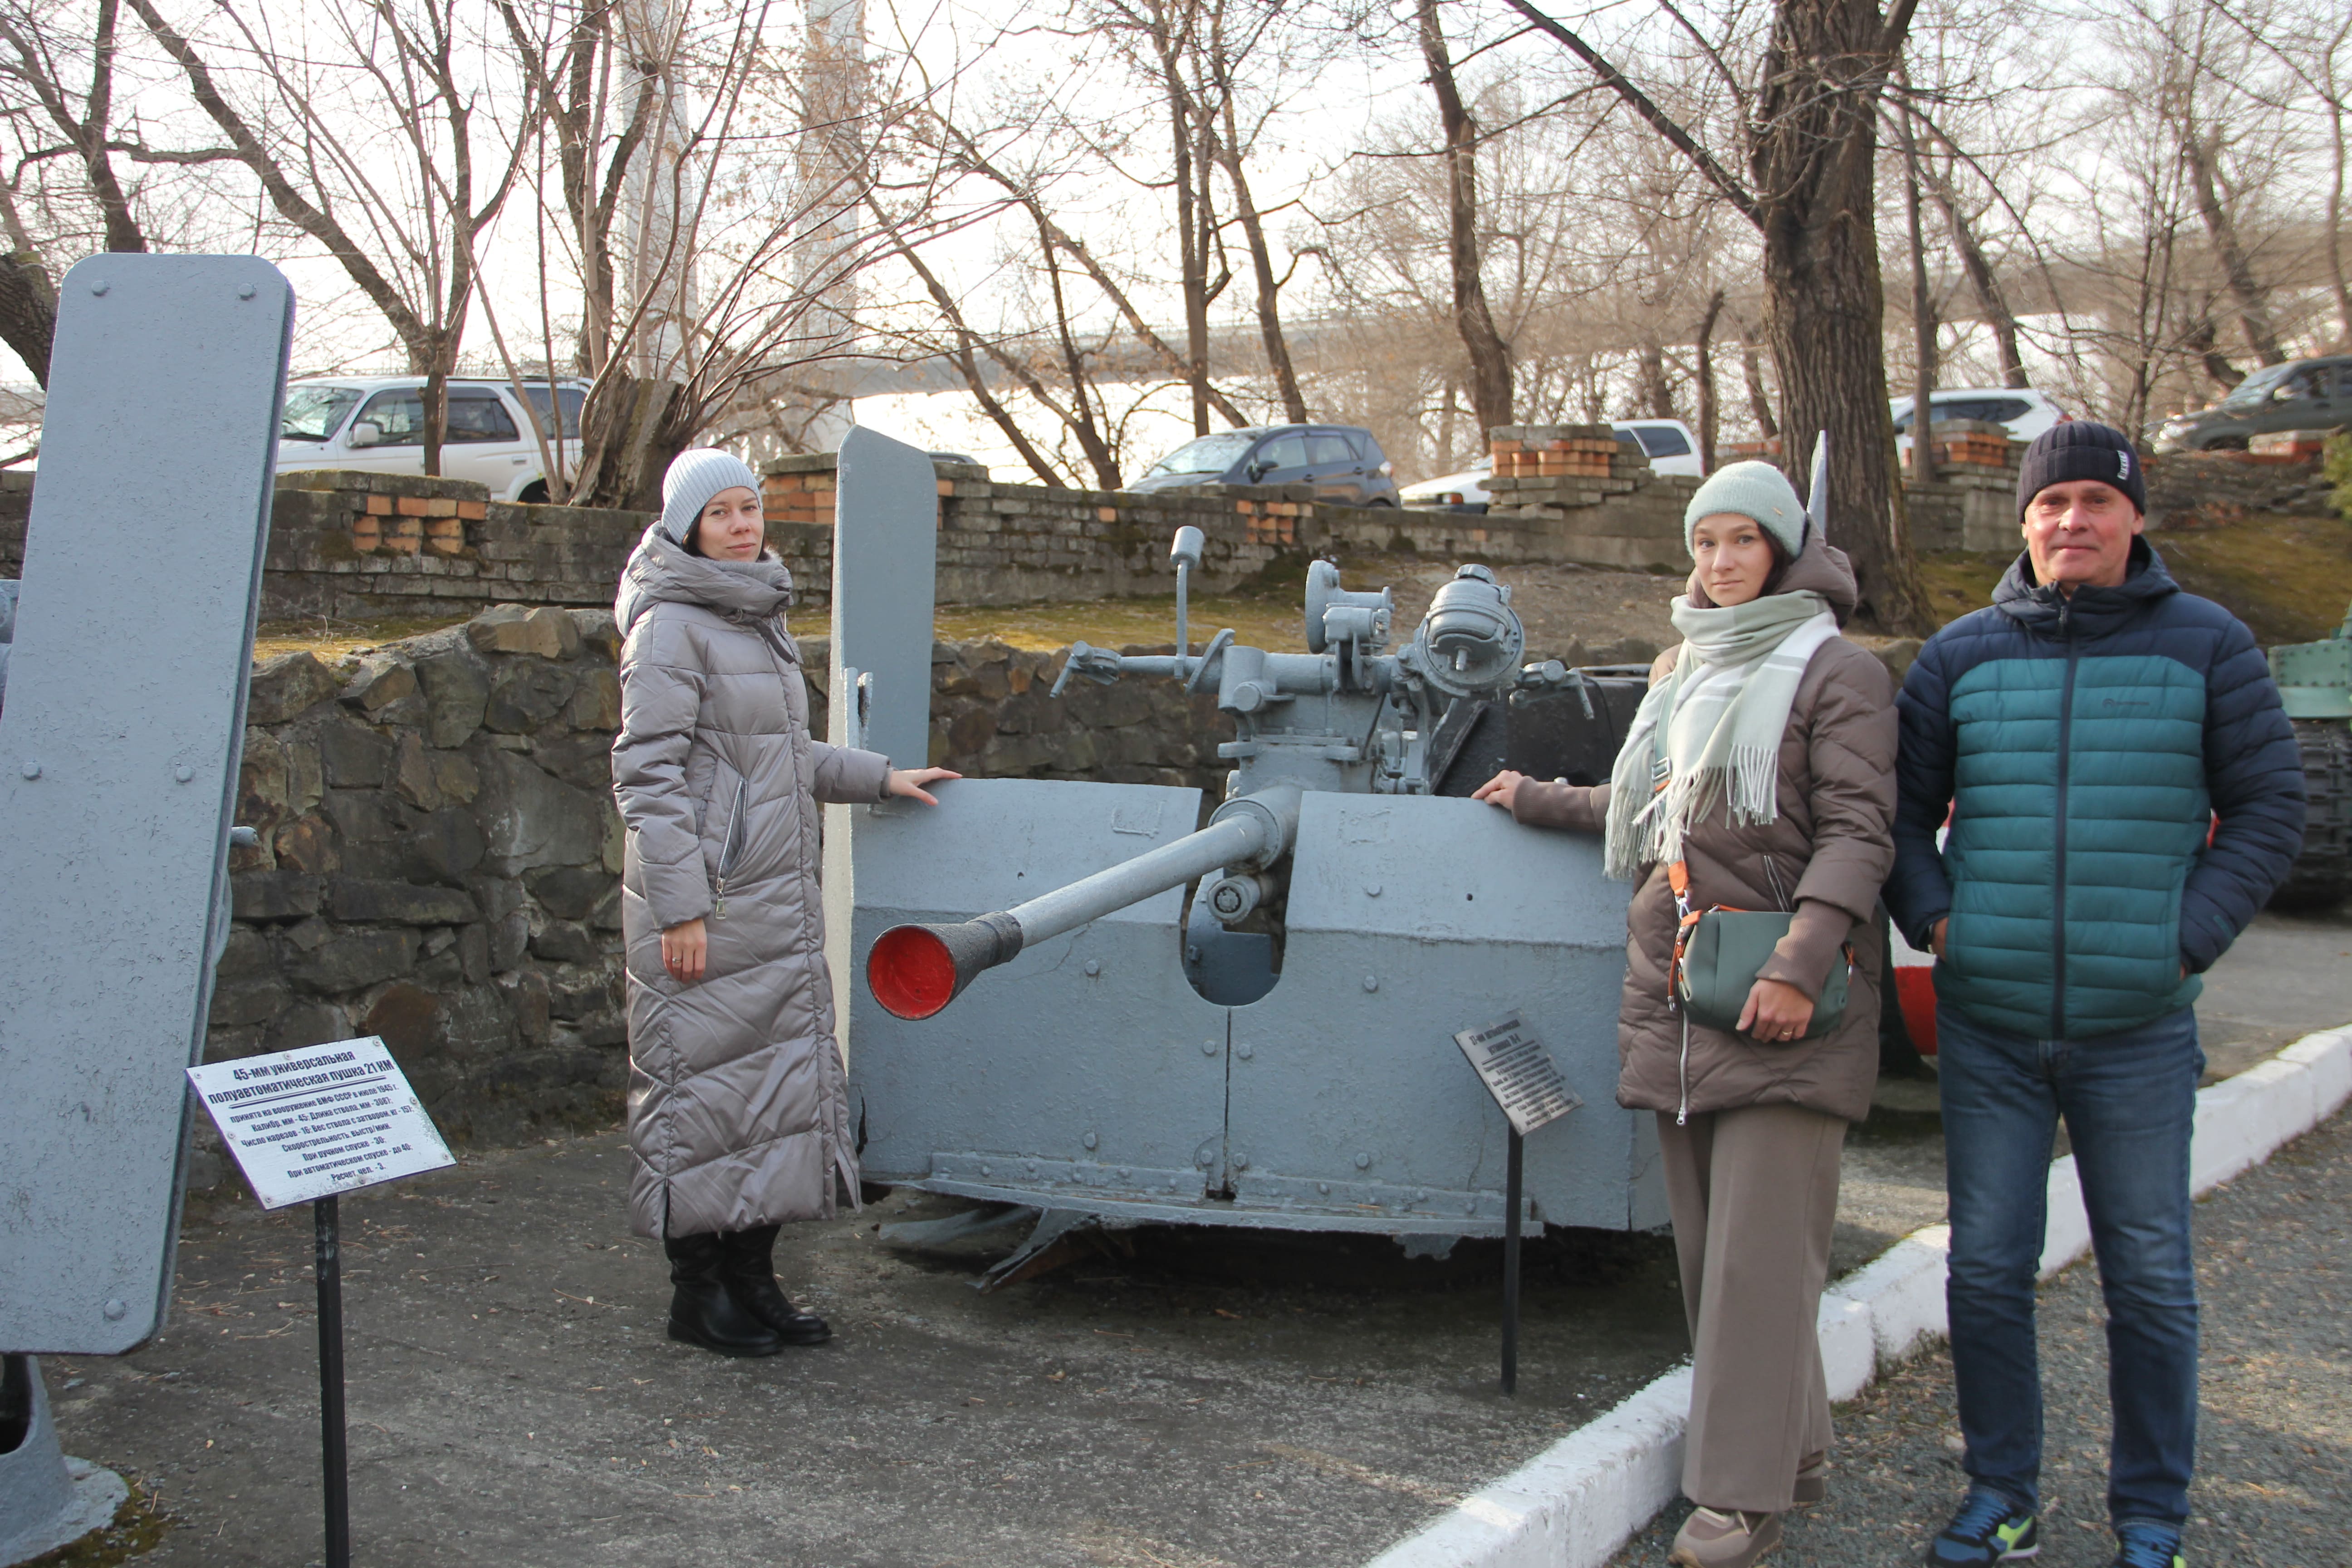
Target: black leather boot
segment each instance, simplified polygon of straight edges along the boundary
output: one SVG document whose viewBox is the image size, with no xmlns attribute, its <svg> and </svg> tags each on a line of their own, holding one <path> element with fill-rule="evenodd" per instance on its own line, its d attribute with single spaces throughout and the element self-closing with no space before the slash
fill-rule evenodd
<svg viewBox="0 0 2352 1568">
<path fill-rule="evenodd" d="M 830 1339 L 830 1326 L 820 1317 L 799 1310 L 782 1292 L 772 1269 L 772 1250 L 780 1227 L 773 1225 L 720 1236 L 724 1275 L 740 1308 L 778 1334 L 785 1344 L 814 1345 Z"/>
<path fill-rule="evenodd" d="M 667 1329 L 669 1338 L 730 1356 L 765 1356 L 780 1352 L 784 1342 L 759 1318 L 745 1310 L 723 1274 L 725 1257 L 722 1236 L 707 1233 L 665 1238 L 665 1248 L 670 1262 L 675 1290 Z"/>
</svg>

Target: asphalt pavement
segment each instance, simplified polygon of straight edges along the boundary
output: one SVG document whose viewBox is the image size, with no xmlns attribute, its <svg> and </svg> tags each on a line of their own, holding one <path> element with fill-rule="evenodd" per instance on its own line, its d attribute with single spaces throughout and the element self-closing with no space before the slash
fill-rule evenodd
<svg viewBox="0 0 2352 1568">
<path fill-rule="evenodd" d="M 2195 1214 L 2203 1343 L 2198 1469 L 2184 1545 L 2189 1563 L 2246 1568 L 2339 1568 L 2352 1561 L 2352 1113 L 2342 1113 L 2199 1203 Z M 1965 1490 L 1948 1351 L 1918 1358 L 1839 1411 L 1829 1500 L 1790 1515 L 1785 1544 L 1767 1560 L 1780 1568 L 1909 1568 Z M 2104 1311 L 2094 1265 L 2085 1259 L 2042 1287 L 2039 1314 L 2046 1421 L 2042 1564 L 2049 1568 L 2105 1568 L 2114 1551 L 2105 1507 L 2108 1421 Z M 1614 1561 L 1622 1568 L 1662 1563 L 1687 1508 L 1677 1503 Z"/>
<path fill-rule="evenodd" d="M 467 1157 L 460 1168 L 344 1198 L 353 1512 L 358 1563 L 938 1565 L 1337 1565 L 1366 1560 L 1675 1364 L 1686 1351 L 1667 1237 L 1556 1233 L 1530 1255 L 1520 1397 L 1496 1393 L 1497 1247 L 1465 1241 L 1445 1260 L 1405 1258 L 1388 1240 L 1140 1231 L 1132 1244 L 986 1297 L 972 1289 L 990 1251 L 916 1252 L 880 1242 L 877 1225 L 953 1212 L 950 1201 L 898 1194 L 861 1215 L 787 1229 L 779 1265 L 788 1286 L 836 1324 L 835 1343 L 760 1362 L 730 1362 L 667 1342 L 663 1259 L 625 1227 L 623 1142 L 611 1132 Z M 43 1361 L 67 1450 L 120 1468 L 140 1486 L 151 1564 L 301 1565 L 320 1559 L 316 1348 L 308 1210 L 263 1215 L 227 1185 L 190 1204 L 168 1330 L 132 1356 Z M 2207 1261 L 2234 1265 L 2213 1287 L 2208 1384 L 2243 1431 L 2294 1432 L 2343 1506 L 2345 1331 L 2305 1300 L 2324 1279 L 2340 1310 L 2347 1166 L 2340 1127 L 2283 1155 L 2278 1170 L 2326 1176 L 2330 1199 L 2246 1210 L 2265 1173 L 2202 1208 Z M 1882 1384 L 1848 1414 L 1840 1489 L 1786 1560 L 1864 1563 L 1949 1500 L 1948 1379 L 1931 1358 Z M 2214 973 L 2208 1051 L 2240 1068 L 2294 1035 L 2352 1018 L 2352 924 L 2264 920 Z M 1931 1082 L 1894 1080 L 1849 1142 L 1835 1257 L 1841 1272 L 1942 1215 L 1940 1139 Z M 2224 1459 L 2199 1496 L 2219 1529 L 2279 1513 L 2284 1450 L 2242 1434 L 2242 1491 Z M 2051 1288 L 2053 1384 L 2092 1295 L 2081 1268 Z M 2230 1561 L 2346 1563 L 2352 1552 Z M 127 1543 L 77 1557 L 74 1568 L 121 1561 Z M 2295 1229 L 2276 1253 L 2260 1237 L 2279 1222 Z M 2245 1290 L 2269 1290 L 2273 1308 L 2238 1304 Z"/>
</svg>

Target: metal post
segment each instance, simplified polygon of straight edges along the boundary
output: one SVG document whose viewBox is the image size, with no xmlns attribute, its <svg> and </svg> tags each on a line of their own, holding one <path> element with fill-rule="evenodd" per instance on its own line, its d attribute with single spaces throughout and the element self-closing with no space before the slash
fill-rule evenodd
<svg viewBox="0 0 2352 1568">
<path fill-rule="evenodd" d="M 341 1314 L 338 1197 L 331 1194 L 314 1202 L 325 1528 L 325 1568 L 350 1568 L 351 1555 L 344 1400 L 343 1342 Z"/>
<path fill-rule="evenodd" d="M 1507 1170 L 1507 1211 L 1504 1242 L 1504 1271 L 1501 1351 L 1501 1391 L 1507 1396 L 1516 1396 L 1520 1287 L 1520 1254 L 1524 1138 L 1514 1127 L 1508 1133 Z"/>
</svg>

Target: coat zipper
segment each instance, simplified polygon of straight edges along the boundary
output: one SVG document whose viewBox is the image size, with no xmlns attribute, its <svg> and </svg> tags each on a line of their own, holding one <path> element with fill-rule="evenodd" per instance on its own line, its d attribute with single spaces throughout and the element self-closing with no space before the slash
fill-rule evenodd
<svg viewBox="0 0 2352 1568">
<path fill-rule="evenodd" d="M 2056 860 L 2053 910 L 2053 988 L 2052 1006 L 2052 1040 L 2064 1039 L 2064 993 L 2066 984 L 2065 914 L 2067 889 L 2067 836 L 2071 764 L 2071 721 L 2079 649 L 2071 631 L 2069 606 L 2062 603 L 2059 626 L 2066 654 L 2058 737 L 2056 813 L 2054 845 Z"/>
<path fill-rule="evenodd" d="M 728 829 L 722 842 L 720 856 L 715 880 L 713 920 L 726 919 L 726 891 L 727 879 L 740 853 L 743 816 L 749 780 L 739 778 Z"/>
</svg>

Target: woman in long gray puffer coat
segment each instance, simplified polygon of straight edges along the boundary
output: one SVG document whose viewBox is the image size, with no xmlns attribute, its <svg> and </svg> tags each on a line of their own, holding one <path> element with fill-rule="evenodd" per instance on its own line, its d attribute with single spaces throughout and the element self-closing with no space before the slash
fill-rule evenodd
<svg viewBox="0 0 2352 1568">
<path fill-rule="evenodd" d="M 628 1119 L 633 1226 L 665 1242 L 675 1285 L 669 1335 L 726 1354 L 756 1355 L 830 1337 L 824 1320 L 796 1309 L 777 1285 L 771 1258 L 782 1223 L 833 1215 L 841 1193 L 856 1205 L 859 1181 L 824 950 L 817 804 L 876 803 L 893 794 L 930 801 L 923 784 L 957 775 L 937 769 L 894 771 L 886 757 L 812 740 L 798 648 L 783 624 L 791 574 L 768 552 L 757 478 L 724 451 L 683 452 L 664 478 L 665 510 L 632 554 L 620 586 L 622 724 L 612 752 L 614 791 L 626 830 L 623 896 L 631 1060 Z"/>
</svg>

